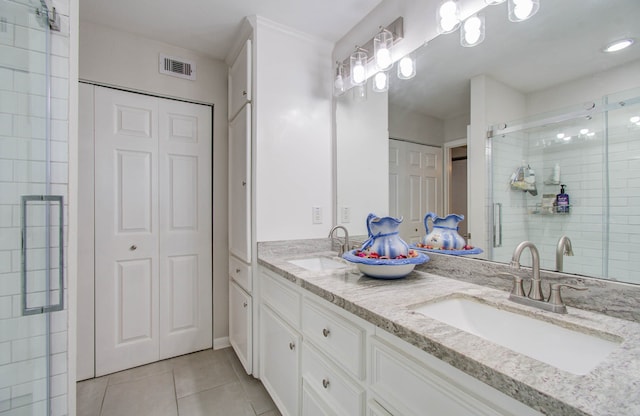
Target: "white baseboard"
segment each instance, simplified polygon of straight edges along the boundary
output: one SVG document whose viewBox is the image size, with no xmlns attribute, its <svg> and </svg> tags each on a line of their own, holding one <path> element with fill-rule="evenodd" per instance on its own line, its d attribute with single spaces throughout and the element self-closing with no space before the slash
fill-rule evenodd
<svg viewBox="0 0 640 416">
<path fill-rule="evenodd" d="M 228 335 L 227 337 L 215 338 L 213 341 L 213 349 L 216 350 L 224 348 L 229 347 L 231 346 L 230 341 Z"/>
</svg>

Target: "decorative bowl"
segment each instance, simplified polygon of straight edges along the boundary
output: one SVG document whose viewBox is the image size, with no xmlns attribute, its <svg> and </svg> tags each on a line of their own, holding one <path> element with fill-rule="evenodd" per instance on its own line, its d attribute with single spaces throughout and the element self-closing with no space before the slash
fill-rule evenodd
<svg viewBox="0 0 640 416">
<path fill-rule="evenodd" d="M 369 277 L 381 279 L 399 279 L 404 277 L 410 273 L 414 269 L 417 264 L 421 264 L 429 261 L 429 257 L 423 253 L 416 253 L 416 257 L 411 257 L 396 259 L 375 258 L 361 257 L 355 254 L 361 250 L 352 250 L 344 254 L 343 257 L 346 260 L 356 264 L 361 272 Z"/>
</svg>

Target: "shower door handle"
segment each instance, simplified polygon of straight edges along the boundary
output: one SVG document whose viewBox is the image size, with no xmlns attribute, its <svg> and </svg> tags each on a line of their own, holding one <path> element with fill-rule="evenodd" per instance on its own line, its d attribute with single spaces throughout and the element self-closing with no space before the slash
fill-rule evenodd
<svg viewBox="0 0 640 416">
<path fill-rule="evenodd" d="M 493 206 L 493 247 L 502 247 L 502 203 L 494 203 Z"/>
<path fill-rule="evenodd" d="M 63 197 L 60 195 L 22 195 L 21 200 L 21 269 L 22 291 L 22 315 L 31 315 L 62 310 L 64 309 L 64 284 L 63 280 L 64 270 L 64 254 L 63 250 L 64 236 L 64 226 Z M 44 293 L 44 305 L 30 306 L 28 296 L 29 285 L 27 269 L 27 260 L 30 252 L 28 231 L 29 223 L 28 208 L 32 205 L 28 202 L 46 202 L 45 209 L 47 217 L 49 216 L 49 203 L 55 203 L 59 204 L 58 226 L 57 225 L 58 235 L 58 302 L 54 304 L 50 304 L 50 292 L 49 285 L 45 282 L 45 291 L 38 288 L 41 293 Z M 43 228 L 45 228 L 45 250 L 49 250 L 49 246 L 51 242 L 48 232 L 49 223 L 46 220 Z M 45 279 L 51 279 L 50 273 L 51 267 L 48 261 L 44 269 Z"/>
</svg>

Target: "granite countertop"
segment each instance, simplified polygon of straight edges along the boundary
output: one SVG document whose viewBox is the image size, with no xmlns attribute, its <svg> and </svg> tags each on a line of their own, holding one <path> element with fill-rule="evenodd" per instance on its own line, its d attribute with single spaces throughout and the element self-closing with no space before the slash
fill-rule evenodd
<svg viewBox="0 0 640 416">
<path fill-rule="evenodd" d="M 287 243 L 260 243 L 259 248 L 258 263 L 307 290 L 389 332 L 510 396 L 545 414 L 557 416 L 572 415 L 612 416 L 640 415 L 640 323 L 568 306 L 568 314 L 561 315 L 517 304 L 508 300 L 508 293 L 502 290 L 437 275 L 429 272 L 429 262 L 421 266 L 404 278 L 396 280 L 382 280 L 369 278 L 361 274 L 355 265 L 349 263 L 347 269 L 310 271 L 289 263 L 288 260 L 320 256 L 338 258 L 324 244 L 313 244 L 311 239 L 309 244 L 296 244 L 295 250 Z M 569 328 L 597 334 L 611 340 L 621 340 L 621 345 L 594 369 L 585 375 L 576 375 L 556 368 L 415 312 L 411 307 L 455 295 L 471 297 L 500 308 L 522 313 Z"/>
</svg>

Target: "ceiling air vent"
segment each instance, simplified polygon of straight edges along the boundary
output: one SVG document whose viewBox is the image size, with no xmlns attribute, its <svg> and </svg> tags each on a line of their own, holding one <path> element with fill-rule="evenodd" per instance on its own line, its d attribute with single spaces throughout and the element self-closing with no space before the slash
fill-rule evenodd
<svg viewBox="0 0 640 416">
<path fill-rule="evenodd" d="M 159 73 L 191 80 L 196 80 L 196 70 L 195 63 L 183 59 L 160 54 L 159 65 Z"/>
</svg>

